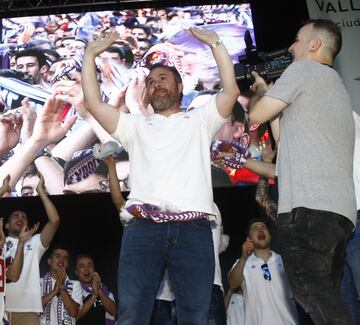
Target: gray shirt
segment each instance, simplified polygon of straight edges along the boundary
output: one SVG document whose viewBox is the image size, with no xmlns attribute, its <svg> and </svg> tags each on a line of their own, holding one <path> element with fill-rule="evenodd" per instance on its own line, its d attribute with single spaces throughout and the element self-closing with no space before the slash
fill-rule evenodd
<svg viewBox="0 0 360 325">
<path fill-rule="evenodd" d="M 356 212 L 353 177 L 354 125 L 351 102 L 350 98 L 337 72 L 330 67 L 313 61 L 298 61 L 291 64 L 266 95 L 277 98 L 289 104 L 283 111 L 280 121 L 280 143 L 277 164 L 277 169 L 279 181 L 279 202 L 278 213 L 290 212 L 293 208 L 303 207 L 337 213 L 348 218 L 355 224 Z"/>
</svg>

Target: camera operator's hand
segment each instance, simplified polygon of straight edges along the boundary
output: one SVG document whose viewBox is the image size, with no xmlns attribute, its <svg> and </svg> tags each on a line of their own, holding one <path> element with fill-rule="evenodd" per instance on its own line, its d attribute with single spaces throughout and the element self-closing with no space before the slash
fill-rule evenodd
<svg viewBox="0 0 360 325">
<path fill-rule="evenodd" d="M 252 92 L 261 97 L 265 94 L 270 87 L 265 81 L 257 72 L 253 71 L 252 70 L 252 75 L 255 79 L 255 81 L 251 86 L 250 88 Z"/>
</svg>

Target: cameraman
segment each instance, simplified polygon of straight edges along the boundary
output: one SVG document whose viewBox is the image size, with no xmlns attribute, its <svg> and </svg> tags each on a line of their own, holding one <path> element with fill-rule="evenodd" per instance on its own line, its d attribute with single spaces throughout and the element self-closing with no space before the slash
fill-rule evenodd
<svg viewBox="0 0 360 325">
<path fill-rule="evenodd" d="M 279 183 L 278 229 L 283 258 L 289 281 L 296 299 L 310 315 L 316 324 L 351 324 L 351 318 L 339 294 L 339 288 L 347 239 L 356 222 L 356 211 L 352 170 L 354 143 L 354 125 L 350 98 L 339 76 L 332 66 L 334 59 L 341 49 L 342 41 L 341 33 L 335 22 L 320 19 L 308 21 L 298 32 L 295 41 L 289 49 L 295 61 L 287 68 L 270 90 L 263 79 L 254 73 L 256 79 L 252 89 L 258 98 L 250 112 L 251 123 L 263 123 L 280 115 L 280 144 L 278 153 L 277 168 Z"/>
</svg>

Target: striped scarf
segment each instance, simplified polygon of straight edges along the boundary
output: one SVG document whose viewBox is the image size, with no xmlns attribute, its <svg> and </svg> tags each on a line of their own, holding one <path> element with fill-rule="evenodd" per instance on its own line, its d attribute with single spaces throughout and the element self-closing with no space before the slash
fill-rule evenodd
<svg viewBox="0 0 360 325">
<path fill-rule="evenodd" d="M 72 318 L 64 307 L 64 304 L 60 294 L 57 297 L 57 325 L 72 325 Z M 52 278 L 49 271 L 43 278 L 43 290 L 42 295 L 50 294 L 53 289 L 52 284 Z M 44 309 L 45 321 L 46 325 L 51 323 L 51 299 L 46 305 Z M 73 288 L 73 282 L 68 279 L 65 280 L 64 288 L 69 295 L 71 296 Z"/>
<path fill-rule="evenodd" d="M 145 219 L 151 220 L 158 223 L 162 223 L 172 221 L 180 221 L 184 222 L 194 220 L 205 218 L 209 215 L 204 212 L 193 211 L 173 212 L 160 210 L 160 208 L 154 205 L 148 204 L 133 204 L 126 208 L 126 209 L 131 215 Z"/>
</svg>

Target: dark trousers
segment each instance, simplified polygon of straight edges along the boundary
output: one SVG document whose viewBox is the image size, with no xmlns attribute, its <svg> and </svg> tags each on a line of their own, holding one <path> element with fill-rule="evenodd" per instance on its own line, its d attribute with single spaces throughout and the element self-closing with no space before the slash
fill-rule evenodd
<svg viewBox="0 0 360 325">
<path fill-rule="evenodd" d="M 171 302 L 172 301 L 157 300 L 155 304 L 152 318 L 151 325 L 177 325 L 176 312 L 176 306 L 175 301 Z M 226 312 L 225 308 L 223 291 L 221 289 L 219 285 L 213 285 L 211 300 L 208 325 L 226 325 Z"/>
<path fill-rule="evenodd" d="M 166 267 L 176 298 L 176 307 L 177 321 L 179 325 L 208 325 L 208 319 L 214 275 L 215 263 L 211 226 L 209 221 L 204 219 L 182 222 L 157 223 L 139 218 L 132 218 L 124 228 L 119 262 L 118 281 L 119 315 L 117 323 L 121 325 L 146 325 L 150 323 L 155 299 Z"/>
<path fill-rule="evenodd" d="M 295 298 L 310 316 L 316 325 L 343 325 L 352 324 L 350 315 L 341 298 L 339 287 L 343 270 L 347 238 L 351 232 L 353 225 L 348 219 L 338 214 L 325 211 L 315 210 L 301 207 L 292 210 L 292 212 L 279 214 L 278 221 L 278 229 L 281 252 L 287 276 Z"/>
</svg>

